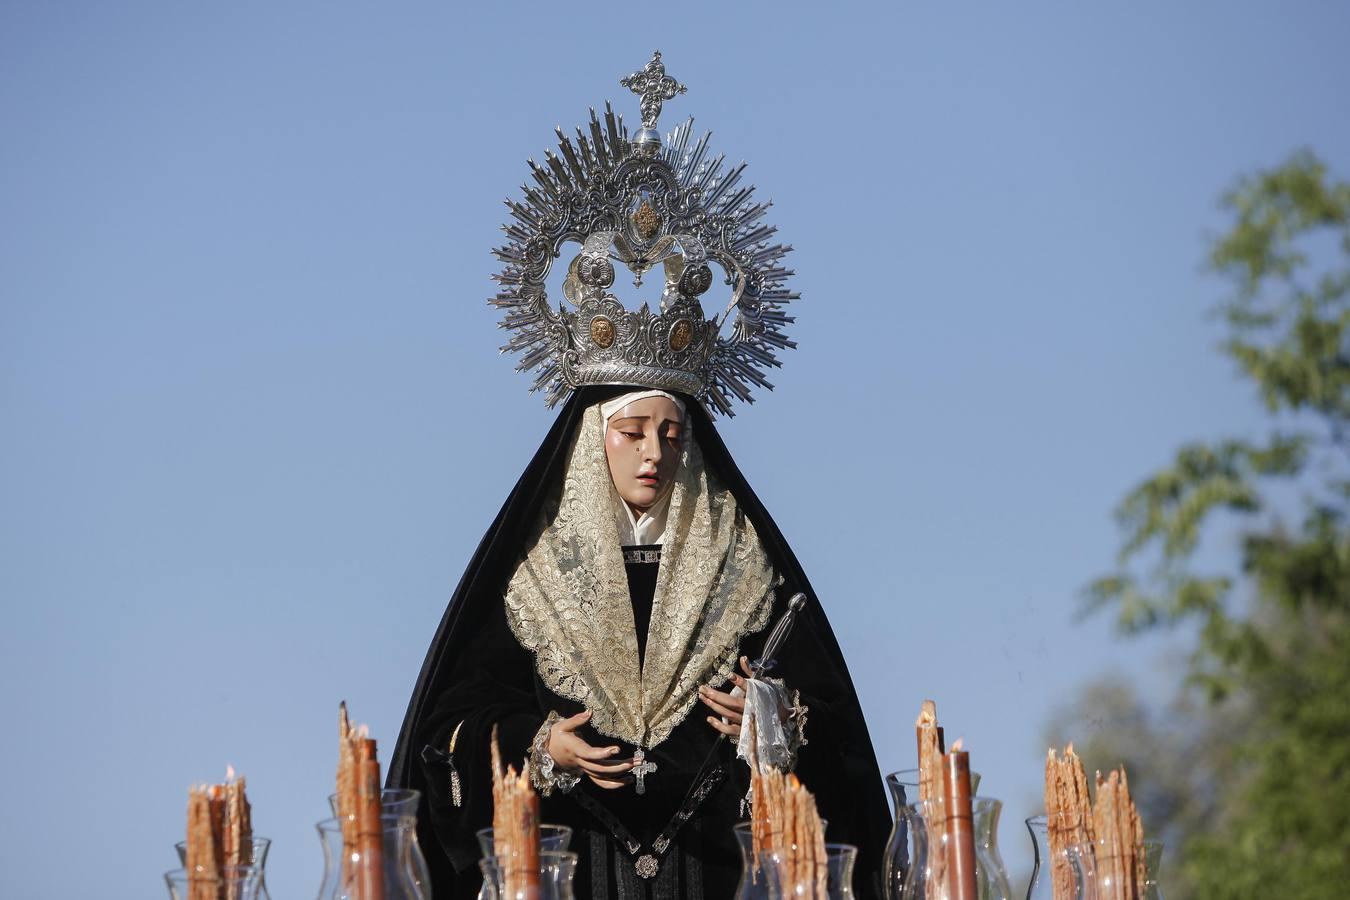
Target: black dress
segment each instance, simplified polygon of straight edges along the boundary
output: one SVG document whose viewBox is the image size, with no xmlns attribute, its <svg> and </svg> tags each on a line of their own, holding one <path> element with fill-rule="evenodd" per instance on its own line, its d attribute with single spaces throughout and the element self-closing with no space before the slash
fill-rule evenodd
<svg viewBox="0 0 1350 900">
<path fill-rule="evenodd" d="M 501 599 L 546 486 L 556 480 L 581 410 L 625 388 L 592 388 L 573 396 L 477 551 L 443 619 L 420 676 L 390 766 L 388 786 L 419 788 L 425 793 L 418 834 L 431 869 L 435 898 L 474 898 L 480 883 L 475 830 L 491 825 L 490 735 L 495 725 L 504 757 L 519 766 L 549 711 L 567 717 L 583 711 L 583 705 L 553 693 L 539 680 L 532 655 L 513 636 Z M 641 796 L 631 787 L 605 791 L 584 778 L 570 793 L 557 792 L 541 801 L 542 821 L 574 828 L 570 849 L 578 854 L 578 897 L 670 900 L 732 897 L 742 861 L 731 826 L 744 819 L 742 801 L 748 789 L 748 768 L 707 722 L 708 709 L 700 704 L 646 755 L 655 766 Z M 829 625 L 788 546 L 739 474 L 707 417 L 691 401 L 690 410 L 703 455 L 749 516 L 784 583 L 778 590 L 770 623 L 777 620 L 788 597 L 800 590 L 809 597 L 808 609 L 780 652 L 774 673 L 800 694 L 809 716 L 795 772 L 816 796 L 821 815 L 829 821 L 828 841 L 858 844 L 860 852 L 854 890 L 862 897 L 879 897 L 879 870 L 890 823 L 879 772 L 855 693 Z M 625 554 L 640 657 L 646 654 L 646 632 L 656 581 L 658 547 L 644 547 L 647 553 Z M 595 746 L 621 745 L 621 759 L 635 749 L 583 727 L 577 734 Z M 661 856 L 655 877 L 640 878 L 634 863 L 644 855 Z M 742 639 L 740 653 L 756 658 L 768 628 Z M 663 834 L 671 838 L 662 855 L 652 853 Z"/>
</svg>

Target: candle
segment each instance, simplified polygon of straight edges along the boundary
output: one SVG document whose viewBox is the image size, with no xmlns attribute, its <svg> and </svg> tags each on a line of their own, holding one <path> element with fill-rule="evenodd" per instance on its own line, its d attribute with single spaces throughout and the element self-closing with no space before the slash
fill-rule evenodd
<svg viewBox="0 0 1350 900">
<path fill-rule="evenodd" d="M 227 781 L 225 785 L 224 819 L 221 842 L 224 850 L 224 864 L 231 868 L 252 865 L 254 861 L 252 854 L 251 807 L 246 795 L 245 780 L 241 775 L 237 779 L 231 766 L 227 771 Z"/>
<path fill-rule="evenodd" d="M 383 854 L 381 812 L 381 777 L 374 739 L 367 738 L 360 741 L 358 748 L 357 794 L 358 844 L 361 859 L 358 882 L 360 889 L 360 900 L 383 900 Z"/>
<path fill-rule="evenodd" d="M 205 787 L 191 787 L 189 793 L 187 844 L 185 867 L 187 871 L 189 900 L 215 900 L 217 892 L 218 868 L 216 862 L 215 839 L 212 828 L 211 791 Z"/>
<path fill-rule="evenodd" d="M 924 701 L 915 724 L 918 747 L 918 797 L 908 799 L 919 801 L 930 852 L 927 893 L 928 898 L 946 897 L 947 869 L 945 854 L 941 849 L 945 832 L 943 777 L 943 729 L 938 724 L 935 702 L 930 699 Z"/>
<path fill-rule="evenodd" d="M 209 810 L 210 824 L 213 840 L 213 849 L 214 869 L 219 873 L 225 864 L 225 827 L 226 803 L 224 795 L 224 785 L 214 784 L 209 787 Z"/>
<path fill-rule="evenodd" d="M 339 759 L 337 773 L 336 807 L 343 840 L 342 881 L 344 894 L 356 900 L 383 900 L 384 873 L 383 866 L 382 788 L 376 741 L 369 738 L 366 726 L 352 727 L 344 701 L 339 708 Z"/>
<path fill-rule="evenodd" d="M 961 749 L 962 741 L 958 740 L 951 751 L 943 756 L 943 779 L 945 812 L 947 880 L 950 900 L 977 900 L 977 883 L 975 867 L 975 850 L 970 781 L 969 754 Z"/>
<path fill-rule="evenodd" d="M 927 802 L 941 799 L 941 758 L 943 751 L 943 731 L 937 721 L 936 706 L 934 700 L 925 700 L 922 705 L 920 714 L 915 724 L 918 755 L 918 771 L 919 792 L 917 800 L 921 802 Z"/>
<path fill-rule="evenodd" d="M 539 798 L 531 786 L 528 768 L 518 774 L 514 767 L 503 764 L 497 738 L 497 730 L 494 725 L 490 747 L 493 782 L 493 822 L 494 848 L 503 881 L 503 893 L 508 897 L 538 898 L 539 890 Z"/>
<path fill-rule="evenodd" d="M 798 896 L 821 900 L 826 896 L 828 871 L 823 828 L 813 796 L 795 776 L 768 767 L 762 771 L 752 770 L 753 820 L 753 852 L 757 861 L 761 853 L 772 851 L 777 854 L 780 877 L 784 890 Z"/>
<path fill-rule="evenodd" d="M 539 844 L 539 795 L 530 787 L 528 772 L 522 772 L 519 778 L 517 794 L 521 799 L 521 828 L 522 838 L 518 864 L 523 876 L 523 884 L 527 896 L 537 896 L 539 889 L 540 867 Z"/>
<path fill-rule="evenodd" d="M 1142 824 L 1130 795 L 1125 770 L 1122 766 L 1105 777 L 1098 771 L 1096 778 L 1096 796 L 1092 811 L 1096 848 L 1095 860 L 1099 896 L 1104 900 L 1136 900 L 1141 894 L 1144 877 L 1143 862 L 1138 855 L 1143 836 Z"/>
</svg>

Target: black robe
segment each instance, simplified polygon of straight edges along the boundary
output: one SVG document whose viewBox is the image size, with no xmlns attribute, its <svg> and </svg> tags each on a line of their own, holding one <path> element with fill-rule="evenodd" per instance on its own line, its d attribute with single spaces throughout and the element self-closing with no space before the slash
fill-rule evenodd
<svg viewBox="0 0 1350 900">
<path fill-rule="evenodd" d="M 553 693 L 537 677 L 532 654 L 517 642 L 506 620 L 503 595 L 550 489 L 560 484 L 572 438 L 586 407 L 632 389 L 596 386 L 573 394 L 478 548 L 443 617 L 416 684 L 389 769 L 388 786 L 423 790 L 418 829 L 437 900 L 475 897 L 480 882 L 475 831 L 491 825 L 490 734 L 496 725 L 504 758 L 519 766 L 549 711 L 571 716 L 583 706 Z M 748 787 L 748 769 L 705 720 L 710 711 L 699 702 L 681 724 L 646 756 L 657 765 L 640 797 L 632 787 L 604 791 L 585 779 L 569 794 L 557 793 L 541 802 L 542 821 L 573 827 L 570 849 L 578 853 L 578 897 L 721 900 L 732 895 L 742 864 L 731 825 L 744 819 L 740 805 Z M 795 772 L 817 799 L 830 842 L 857 844 L 860 851 L 854 889 L 861 898 L 880 897 L 880 866 L 890 823 L 878 767 L 857 697 L 828 621 L 790 548 L 741 475 L 708 417 L 696 402 L 687 403 L 704 460 L 748 516 L 783 584 L 777 589 L 771 623 L 778 621 L 787 599 L 800 590 L 809 603 L 779 654 L 774 674 L 800 693 L 808 718 Z M 633 863 L 668 826 L 700 774 L 711 790 L 677 832 L 655 878 L 637 878 Z M 649 570 L 628 571 L 637 622 L 650 607 L 654 582 Z M 634 749 L 585 727 L 577 734 L 597 746 L 621 745 L 621 759 Z M 769 628 L 743 638 L 739 653 L 757 658 Z M 615 820 L 623 837 L 641 843 L 632 853 L 613 837 Z M 451 802 L 451 766 L 461 785 L 461 804 Z M 444 753 L 458 728 L 452 761 Z"/>
</svg>

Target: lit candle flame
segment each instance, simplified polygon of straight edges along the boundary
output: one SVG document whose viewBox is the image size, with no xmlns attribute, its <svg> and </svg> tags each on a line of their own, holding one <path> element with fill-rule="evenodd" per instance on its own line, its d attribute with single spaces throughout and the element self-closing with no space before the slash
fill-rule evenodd
<svg viewBox="0 0 1350 900">
<path fill-rule="evenodd" d="M 960 736 L 954 743 L 951 748 L 951 752 L 961 752 L 963 748 L 963 744 L 964 738 Z"/>
</svg>

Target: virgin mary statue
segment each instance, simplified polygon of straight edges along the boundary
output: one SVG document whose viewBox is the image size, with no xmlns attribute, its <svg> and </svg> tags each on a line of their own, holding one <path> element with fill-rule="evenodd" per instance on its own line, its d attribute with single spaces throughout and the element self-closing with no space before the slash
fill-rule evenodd
<svg viewBox="0 0 1350 900">
<path fill-rule="evenodd" d="M 792 771 L 815 795 L 830 841 L 859 846 L 855 893 L 879 898 L 879 868 L 890 823 L 876 760 L 853 683 L 821 604 L 786 541 L 730 456 L 711 419 L 749 396 L 784 347 L 789 273 L 749 187 L 737 188 L 741 170 L 705 160 L 706 136 L 690 145 L 689 122 L 662 141 L 655 125 L 662 101 L 685 89 L 664 73 L 659 54 L 622 83 L 640 95 L 643 126 L 633 137 L 609 109 L 532 170 L 534 183 L 512 208 L 495 304 L 505 309 L 511 343 L 561 412 L 475 552 L 431 642 L 391 761 L 388 786 L 420 789 L 419 839 L 429 864 L 436 898 L 470 898 L 480 891 L 478 830 L 492 824 L 490 745 L 494 731 L 504 759 L 528 767 L 541 798 L 541 821 L 571 827 L 578 896 L 594 898 L 731 898 L 743 866 L 733 826 L 746 818 L 749 765 L 737 755 L 747 695 L 776 699 L 756 711 L 757 745 L 772 764 Z M 665 274 L 658 309 L 627 310 L 611 292 L 617 262 L 640 281 L 654 269 Z M 759 666 L 768 634 L 798 593 L 806 602 L 767 672 Z M 567 242 L 578 244 L 556 308 L 545 297 L 545 276 Z M 722 268 L 732 292 L 724 312 L 707 318 L 700 299 L 712 284 L 712 265 Z"/>
</svg>

